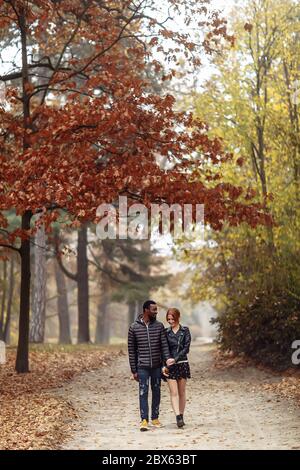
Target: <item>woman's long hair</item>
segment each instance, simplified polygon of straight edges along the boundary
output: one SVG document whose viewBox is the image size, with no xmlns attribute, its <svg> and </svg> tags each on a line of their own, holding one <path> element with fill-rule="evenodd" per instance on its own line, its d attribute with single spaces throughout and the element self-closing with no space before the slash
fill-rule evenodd
<svg viewBox="0 0 300 470">
<path fill-rule="evenodd" d="M 166 320 L 168 320 L 168 315 L 172 315 L 175 321 L 178 322 L 179 322 L 180 317 L 180 313 L 179 309 L 175 308 L 169 308 L 167 311 L 166 316 Z"/>
</svg>

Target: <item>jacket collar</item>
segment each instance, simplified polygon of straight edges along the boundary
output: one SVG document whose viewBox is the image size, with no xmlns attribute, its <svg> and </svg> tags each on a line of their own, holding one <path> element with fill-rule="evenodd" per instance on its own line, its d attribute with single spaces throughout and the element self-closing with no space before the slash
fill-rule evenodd
<svg viewBox="0 0 300 470">
<path fill-rule="evenodd" d="M 136 322 L 141 324 L 144 325 L 145 325 L 145 322 L 143 320 L 143 314 L 140 314 L 136 320 Z M 152 320 L 150 320 L 149 324 L 152 324 L 156 322 L 157 321 L 156 318 Z"/>
<path fill-rule="evenodd" d="M 179 324 L 179 328 L 177 332 L 176 333 L 176 334 L 180 331 L 184 332 L 182 331 L 184 331 L 182 326 L 183 325 Z M 171 327 L 169 327 L 166 329 L 170 332 L 173 332 Z"/>
</svg>

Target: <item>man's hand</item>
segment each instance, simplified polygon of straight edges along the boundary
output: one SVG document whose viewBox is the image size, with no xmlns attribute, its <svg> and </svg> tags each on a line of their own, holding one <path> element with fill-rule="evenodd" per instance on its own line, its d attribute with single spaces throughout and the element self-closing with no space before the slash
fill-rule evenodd
<svg viewBox="0 0 300 470">
<path fill-rule="evenodd" d="M 175 359 L 173 358 L 169 358 L 166 362 L 166 364 L 168 367 L 174 364 L 175 364 Z"/>
<path fill-rule="evenodd" d="M 136 381 L 139 381 L 138 377 L 138 373 L 134 373 L 133 375 L 133 379 Z"/>
</svg>

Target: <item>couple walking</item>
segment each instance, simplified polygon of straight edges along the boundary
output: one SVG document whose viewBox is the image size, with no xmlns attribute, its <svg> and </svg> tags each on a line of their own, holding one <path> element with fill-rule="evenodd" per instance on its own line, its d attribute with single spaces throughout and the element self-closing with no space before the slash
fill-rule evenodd
<svg viewBox="0 0 300 470">
<path fill-rule="evenodd" d="M 148 400 L 149 378 L 151 382 L 152 397 L 151 420 L 153 426 L 160 427 L 159 415 L 161 378 L 168 382 L 172 407 L 176 417 L 176 422 L 179 429 L 185 425 L 183 417 L 186 401 L 185 391 L 187 378 L 190 378 L 190 370 L 187 357 L 191 341 L 190 330 L 179 323 L 180 313 L 178 309 L 174 308 L 168 309 L 166 319 L 170 326 L 167 330 L 162 323 L 156 320 L 158 312 L 157 304 L 151 300 L 147 300 L 143 305 L 143 312 L 134 323 L 130 326 L 128 334 L 128 347 L 130 367 L 135 380 L 139 382 L 139 399 L 141 420 L 140 431 L 147 431 L 149 423 L 149 411 Z"/>
</svg>

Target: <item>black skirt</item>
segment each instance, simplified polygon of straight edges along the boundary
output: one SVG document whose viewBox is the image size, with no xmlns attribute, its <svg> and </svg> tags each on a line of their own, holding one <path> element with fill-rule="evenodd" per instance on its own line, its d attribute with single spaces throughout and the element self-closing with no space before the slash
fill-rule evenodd
<svg viewBox="0 0 300 470">
<path fill-rule="evenodd" d="M 165 380 L 169 379 L 176 380 L 183 378 L 186 379 L 191 378 L 190 367 L 188 362 L 184 362 L 182 363 L 174 364 L 167 369 L 169 369 L 169 373 L 167 377 L 164 377 L 164 381 Z"/>
</svg>

